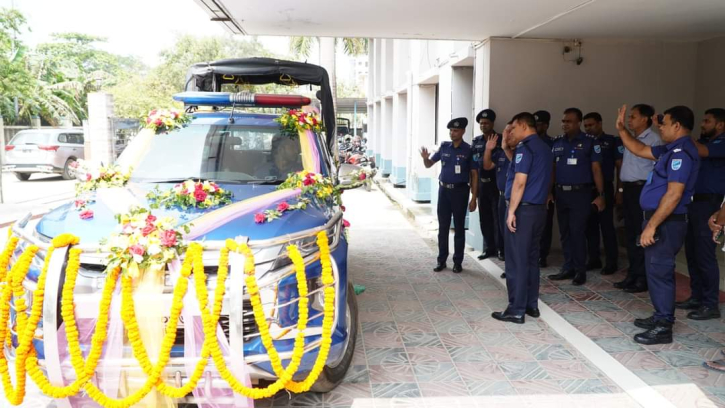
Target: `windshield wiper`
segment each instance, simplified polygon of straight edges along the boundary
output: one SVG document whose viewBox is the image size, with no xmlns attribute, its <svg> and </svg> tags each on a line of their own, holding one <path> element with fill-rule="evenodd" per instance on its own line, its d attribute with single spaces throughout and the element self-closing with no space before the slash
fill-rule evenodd
<svg viewBox="0 0 725 408">
<path fill-rule="evenodd" d="M 246 184 L 261 185 L 276 185 L 280 184 L 285 180 L 276 179 L 272 179 L 270 180 L 255 180 L 247 181 Z"/>
<path fill-rule="evenodd" d="M 144 180 L 146 179 L 137 180 L 138 182 L 151 183 L 182 183 L 188 180 L 192 180 L 195 182 L 206 182 L 204 181 L 214 182 L 218 184 L 222 183 L 229 184 L 241 184 L 243 181 L 229 180 L 216 180 L 208 178 L 198 177 L 189 177 L 185 178 L 178 178 L 160 179 Z"/>
</svg>

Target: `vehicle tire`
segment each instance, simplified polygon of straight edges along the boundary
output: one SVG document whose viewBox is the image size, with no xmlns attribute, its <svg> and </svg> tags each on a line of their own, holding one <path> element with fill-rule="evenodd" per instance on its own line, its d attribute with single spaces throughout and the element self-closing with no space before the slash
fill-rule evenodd
<svg viewBox="0 0 725 408">
<path fill-rule="evenodd" d="M 358 309 L 355 292 L 352 283 L 348 282 L 347 293 L 347 303 L 346 312 L 349 312 L 350 320 L 348 327 L 350 328 L 349 333 L 349 339 L 343 356 L 340 362 L 335 367 L 325 366 L 315 384 L 311 387 L 311 391 L 324 393 L 333 390 L 336 386 L 342 382 L 353 360 L 358 329 Z"/>
<path fill-rule="evenodd" d="M 76 162 L 76 159 L 70 158 L 66 161 L 62 174 L 62 178 L 65 180 L 69 180 L 77 178 L 76 177 L 76 170 L 71 167 L 72 164 Z"/>
<path fill-rule="evenodd" d="M 28 181 L 32 173 L 16 173 L 18 172 L 14 173 L 15 177 L 20 181 Z"/>
</svg>

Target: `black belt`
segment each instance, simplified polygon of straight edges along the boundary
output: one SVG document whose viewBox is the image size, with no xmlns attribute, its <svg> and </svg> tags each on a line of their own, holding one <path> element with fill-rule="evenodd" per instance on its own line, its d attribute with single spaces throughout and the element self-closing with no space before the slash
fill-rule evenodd
<svg viewBox="0 0 725 408">
<path fill-rule="evenodd" d="M 444 183 L 439 181 L 440 186 L 447 189 L 452 189 L 465 187 L 469 187 L 468 183 Z"/>
<path fill-rule="evenodd" d="M 542 205 L 544 204 L 539 204 L 527 202 L 520 202 L 519 205 L 522 206 L 533 206 Z M 510 200 L 506 200 L 505 199 L 507 207 L 510 203 Z"/>
<path fill-rule="evenodd" d="M 628 182 L 622 181 L 623 186 L 642 186 L 646 184 L 646 181 L 642 180 L 638 180 L 640 181 Z"/>
<path fill-rule="evenodd" d="M 723 195 L 719 194 L 694 194 L 693 197 L 693 202 L 711 201 L 715 201 L 722 202 L 724 197 Z"/>
<path fill-rule="evenodd" d="M 687 221 L 688 217 L 687 218 L 687 214 L 670 214 L 664 221 L 664 222 L 671 221 Z M 648 220 L 654 215 L 655 211 L 651 210 L 647 211 L 644 211 L 644 220 Z"/>
<path fill-rule="evenodd" d="M 558 184 L 556 185 L 557 189 L 561 190 L 562 191 L 579 191 L 589 189 L 591 190 L 594 186 L 594 184 L 590 183 L 586 183 L 588 184 L 565 185 Z"/>
<path fill-rule="evenodd" d="M 492 181 L 494 179 L 490 178 L 480 178 L 480 181 L 483 183 L 488 183 Z"/>
</svg>

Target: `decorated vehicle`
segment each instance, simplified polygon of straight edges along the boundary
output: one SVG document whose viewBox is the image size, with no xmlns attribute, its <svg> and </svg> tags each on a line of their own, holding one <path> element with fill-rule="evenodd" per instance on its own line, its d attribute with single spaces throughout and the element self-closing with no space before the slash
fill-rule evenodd
<svg viewBox="0 0 725 408">
<path fill-rule="evenodd" d="M 365 172 L 355 174 L 357 182 L 341 186 L 330 152 L 335 139 L 335 119 L 326 71 L 314 65 L 267 59 L 238 59 L 199 64 L 189 70 L 186 92 L 174 96 L 186 109 L 159 109 L 149 113 L 145 130 L 137 135 L 112 167 L 78 162 L 76 200 L 57 208 L 33 224 L 29 215 L 12 225 L 0 261 L 0 334 L 5 352 L 0 354 L 0 367 L 5 397 L 13 404 L 22 404 L 27 376 L 59 406 L 167 406 L 182 402 L 210 406 L 253 406 L 253 400 L 272 396 L 279 392 L 329 391 L 341 382 L 352 361 L 358 324 L 355 295 L 347 271 L 347 243 L 341 191 L 368 183 Z M 225 84 L 313 84 L 321 87 L 322 116 L 305 96 L 221 92 Z M 268 114 L 246 112 L 245 107 L 279 108 L 282 113 Z"/>
</svg>

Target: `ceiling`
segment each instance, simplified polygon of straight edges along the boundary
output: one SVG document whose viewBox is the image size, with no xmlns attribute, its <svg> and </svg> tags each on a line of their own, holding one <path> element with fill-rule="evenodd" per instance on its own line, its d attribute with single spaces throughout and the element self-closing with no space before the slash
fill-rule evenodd
<svg viewBox="0 0 725 408">
<path fill-rule="evenodd" d="M 725 0 L 448 0 L 366 0 L 360 1 L 338 0 L 194 0 L 213 19 L 224 25 L 232 32 L 254 35 L 436 39 L 455 40 L 482 40 L 489 37 L 535 38 L 642 39 L 696 41 L 725 35 Z"/>
</svg>

